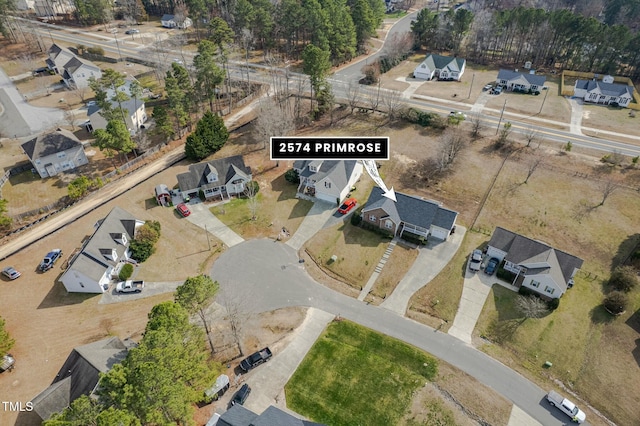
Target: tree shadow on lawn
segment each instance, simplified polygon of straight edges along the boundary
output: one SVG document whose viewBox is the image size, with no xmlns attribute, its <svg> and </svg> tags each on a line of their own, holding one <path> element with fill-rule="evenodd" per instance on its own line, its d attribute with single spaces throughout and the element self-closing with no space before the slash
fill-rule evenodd
<svg viewBox="0 0 640 426">
<path fill-rule="evenodd" d="M 357 226 L 352 225 L 348 222 L 341 225 L 337 228 L 337 232 L 344 233 L 345 245 L 357 245 L 363 247 L 376 247 L 382 244 L 388 244 L 392 239 L 376 233 Z M 374 262 L 379 262 L 377 258 Z"/>
<path fill-rule="evenodd" d="M 611 264 L 611 269 L 612 273 L 617 266 L 623 265 L 629 260 L 640 243 L 640 233 L 636 233 L 627 237 L 626 239 L 621 242 Z"/>
<path fill-rule="evenodd" d="M 608 324 L 613 322 L 617 318 L 609 313 L 608 313 L 602 304 L 600 304 L 591 309 L 590 314 L 590 318 L 593 324 Z"/>
</svg>

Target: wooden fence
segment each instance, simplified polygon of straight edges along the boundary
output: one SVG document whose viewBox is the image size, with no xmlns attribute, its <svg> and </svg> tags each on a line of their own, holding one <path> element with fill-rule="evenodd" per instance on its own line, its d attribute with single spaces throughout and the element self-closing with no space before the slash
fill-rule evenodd
<svg viewBox="0 0 640 426">
<path fill-rule="evenodd" d="M 604 75 L 595 73 L 574 71 L 568 70 L 562 70 L 561 86 L 560 87 L 561 95 L 566 96 L 574 96 L 574 86 L 565 87 L 565 77 L 573 77 L 590 80 L 595 78 L 600 80 Z M 633 94 L 634 102 L 630 103 L 627 108 L 640 111 L 640 95 L 636 89 L 632 80 L 628 77 L 624 77 L 616 76 L 613 83 L 626 84 L 633 88 Z"/>
</svg>

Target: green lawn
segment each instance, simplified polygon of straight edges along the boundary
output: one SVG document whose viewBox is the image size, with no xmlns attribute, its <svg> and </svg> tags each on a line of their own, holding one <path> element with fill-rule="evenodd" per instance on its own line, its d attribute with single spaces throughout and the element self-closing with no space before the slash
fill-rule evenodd
<svg viewBox="0 0 640 426">
<path fill-rule="evenodd" d="M 428 381 L 433 380 L 437 373 L 437 362 L 434 358 L 414 347 L 348 321 L 332 322 L 316 342 L 285 387 L 288 407 L 316 421 L 334 426 L 345 425 L 391 425 L 398 424 L 407 411 L 414 392 Z"/>
</svg>

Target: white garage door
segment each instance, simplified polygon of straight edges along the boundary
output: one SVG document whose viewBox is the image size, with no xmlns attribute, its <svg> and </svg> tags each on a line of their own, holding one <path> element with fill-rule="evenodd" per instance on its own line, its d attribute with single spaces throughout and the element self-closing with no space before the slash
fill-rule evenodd
<svg viewBox="0 0 640 426">
<path fill-rule="evenodd" d="M 430 234 L 433 238 L 436 238 L 442 240 L 446 240 L 448 236 L 448 231 L 441 228 L 432 227 Z"/>
</svg>

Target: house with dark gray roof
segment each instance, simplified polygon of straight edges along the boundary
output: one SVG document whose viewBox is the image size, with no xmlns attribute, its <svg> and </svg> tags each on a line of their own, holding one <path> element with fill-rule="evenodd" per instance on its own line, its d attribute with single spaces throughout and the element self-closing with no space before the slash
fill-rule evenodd
<svg viewBox="0 0 640 426">
<path fill-rule="evenodd" d="M 436 78 L 439 80 L 453 80 L 460 81 L 466 67 L 466 60 L 462 58 L 438 55 L 436 54 L 430 54 L 426 56 L 425 60 L 416 67 L 413 73 L 414 78 L 418 79 L 429 80 Z"/>
<path fill-rule="evenodd" d="M 59 74 L 62 74 L 64 71 L 64 65 L 70 60 L 76 56 L 68 49 L 64 47 L 58 45 L 54 43 L 48 50 L 48 57 L 46 60 L 47 65 L 49 69 L 54 71 Z"/>
<path fill-rule="evenodd" d="M 525 92 L 531 91 L 532 92 L 539 92 L 543 89 L 546 78 L 545 76 L 535 75 L 535 71 L 528 73 L 523 73 L 504 69 L 500 69 L 497 78 L 496 83 L 500 86 L 504 86 L 507 90 Z"/>
<path fill-rule="evenodd" d="M 312 201 L 321 200 L 339 205 L 348 195 L 352 188 L 361 177 L 363 170 L 362 162 L 355 160 L 299 160 L 294 162 L 293 168 L 299 175 L 300 181 L 296 196 L 298 198 L 308 199 Z"/>
<path fill-rule="evenodd" d="M 129 349 L 135 345 L 129 340 L 123 341 L 117 337 L 112 337 L 74 348 L 50 386 L 32 399 L 33 409 L 43 421 L 49 419 L 52 414 L 60 412 L 69 406 L 74 401 L 82 395 L 92 395 L 97 387 L 100 373 L 106 373 L 116 364 L 122 362 L 126 357 Z"/>
<path fill-rule="evenodd" d="M 134 237 L 137 228 L 143 225 L 144 221 L 139 220 L 120 207 L 114 207 L 105 218 L 96 223 L 93 235 L 86 241 L 81 249 L 73 255 L 66 270 L 62 275 L 60 279 L 68 292 L 97 293 L 102 293 L 108 290 L 110 284 L 116 279 L 123 265 L 127 263 L 136 263 L 130 258 L 131 254 L 129 247 L 130 242 Z"/>
<path fill-rule="evenodd" d="M 192 199 L 198 197 L 201 190 L 205 199 L 219 198 L 221 200 L 228 199 L 232 196 L 244 193 L 247 183 L 252 180 L 251 169 L 245 165 L 243 157 L 240 155 L 230 157 L 212 160 L 190 165 L 188 172 L 177 175 L 178 184 L 183 196 L 187 196 Z"/>
<path fill-rule="evenodd" d="M 122 108 L 125 121 L 128 130 L 132 136 L 137 133 L 140 129 L 144 128 L 144 124 L 147 120 L 145 102 L 140 99 L 132 98 L 127 100 L 119 102 L 115 101 L 110 101 L 112 110 L 116 110 Z M 99 129 L 106 129 L 108 122 L 102 114 L 102 110 L 100 106 L 96 104 L 88 107 L 87 114 L 89 119 L 85 124 L 87 131 L 92 132 Z M 120 117 L 119 113 L 115 116 Z"/>
<path fill-rule="evenodd" d="M 72 170 L 80 166 L 88 163 L 83 146 L 79 139 L 72 132 L 62 129 L 58 129 L 50 133 L 42 134 L 37 137 L 26 142 L 21 145 L 22 149 L 29 158 L 34 168 L 42 178 L 54 176 L 61 172 Z"/>
<path fill-rule="evenodd" d="M 609 105 L 614 103 L 622 107 L 627 107 L 633 98 L 634 87 L 629 85 L 610 82 L 606 82 L 593 79 L 595 80 L 577 80 L 574 86 L 574 96 L 581 98 L 586 102 L 595 103 L 605 105 Z"/>
<path fill-rule="evenodd" d="M 89 79 L 92 78 L 99 79 L 102 75 L 100 68 L 88 60 L 74 56 L 64 66 L 64 70 L 61 74 L 65 84 L 71 89 L 78 88 L 84 88 L 89 87 Z"/>
<path fill-rule="evenodd" d="M 364 222 L 388 231 L 393 235 L 402 237 L 406 233 L 425 238 L 431 237 L 445 241 L 454 230 L 458 212 L 444 208 L 437 202 L 397 192 L 395 193 L 397 202 L 383 196 L 384 191 L 378 187 L 374 187 L 361 213 Z"/>
<path fill-rule="evenodd" d="M 263 413 L 259 415 L 241 405 L 236 404 L 231 407 L 223 414 L 217 420 L 216 426 L 325 426 L 325 425 L 306 420 L 300 419 L 274 406 L 269 406 Z"/>
<path fill-rule="evenodd" d="M 574 283 L 573 278 L 583 263 L 582 259 L 554 248 L 547 244 L 521 235 L 497 226 L 488 244 L 487 257 L 494 257 L 504 263 L 503 268 L 516 276 L 512 284 L 518 288 L 523 286 L 537 293 L 543 298 L 548 299 L 560 298 Z"/>
<path fill-rule="evenodd" d="M 161 25 L 166 28 L 171 28 L 186 29 L 192 25 L 192 21 L 190 18 L 182 16 L 182 17 L 170 14 L 166 14 L 161 17 Z"/>
</svg>

